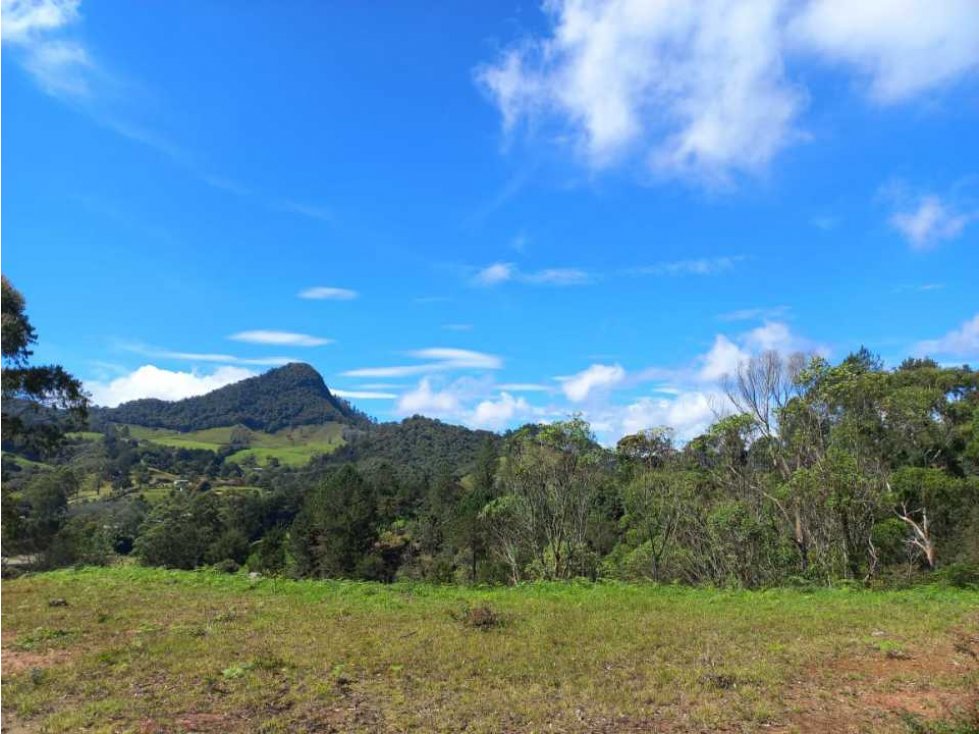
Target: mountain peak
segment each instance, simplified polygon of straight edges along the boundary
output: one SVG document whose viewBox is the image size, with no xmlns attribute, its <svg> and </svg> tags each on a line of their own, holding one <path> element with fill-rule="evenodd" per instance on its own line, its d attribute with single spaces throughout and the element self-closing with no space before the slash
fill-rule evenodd
<svg viewBox="0 0 979 734">
<path fill-rule="evenodd" d="M 171 402 L 154 399 L 135 400 L 100 412 L 104 419 L 115 422 L 188 431 L 240 424 L 252 429 L 270 432 L 290 427 L 338 422 L 354 425 L 362 425 L 367 419 L 343 400 L 333 395 L 316 369 L 305 363 L 291 363 L 218 389 L 204 395 Z"/>
</svg>

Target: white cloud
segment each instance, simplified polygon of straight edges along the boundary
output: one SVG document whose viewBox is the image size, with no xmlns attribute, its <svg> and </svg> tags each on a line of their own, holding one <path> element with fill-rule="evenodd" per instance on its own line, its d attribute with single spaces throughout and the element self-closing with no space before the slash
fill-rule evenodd
<svg viewBox="0 0 979 734">
<path fill-rule="evenodd" d="M 747 333 L 744 338 L 745 343 L 749 350 L 755 353 L 774 350 L 780 352 L 790 352 L 796 347 L 797 341 L 793 336 L 788 326 L 784 322 L 769 321 Z"/>
<path fill-rule="evenodd" d="M 427 348 L 409 352 L 410 356 L 420 359 L 437 360 L 444 366 L 450 368 L 469 368 L 493 370 L 502 368 L 502 359 L 498 356 L 476 351 L 456 348 Z"/>
<path fill-rule="evenodd" d="M 472 280 L 474 284 L 487 287 L 509 282 L 518 282 L 527 284 L 565 286 L 586 284 L 592 280 L 592 276 L 585 271 L 575 268 L 548 268 L 537 271 L 523 272 L 511 263 L 498 262 L 479 270 Z"/>
<path fill-rule="evenodd" d="M 459 378 L 448 383 L 439 383 L 435 378 L 423 377 L 415 388 L 407 391 L 399 397 L 395 407 L 396 414 L 404 416 L 420 414 L 464 424 L 476 428 L 501 429 L 518 419 L 534 415 L 539 412 L 522 397 L 515 397 L 507 391 L 492 397 L 493 385 L 490 379 Z"/>
<path fill-rule="evenodd" d="M 318 286 L 305 289 L 298 294 L 300 298 L 318 300 L 351 300 L 358 297 L 358 292 L 350 289 L 326 286 Z"/>
<path fill-rule="evenodd" d="M 953 357 L 972 357 L 979 356 L 979 313 L 966 321 L 957 329 L 951 331 L 937 339 L 923 341 L 917 344 L 915 349 L 916 353 L 923 355 L 937 355 Z"/>
<path fill-rule="evenodd" d="M 81 0 L 1 0 L 0 7 L 2 14 L 2 42 L 17 48 L 19 61 L 42 89 L 53 96 L 76 98 L 88 96 L 90 90 L 90 77 L 96 68 L 85 47 L 78 42 L 64 36 L 65 31 L 80 19 L 78 10 Z"/>
<path fill-rule="evenodd" d="M 902 101 L 973 73 L 979 66 L 979 4 L 972 0 L 706 0 L 546 0 L 546 31 L 504 51 L 494 62 L 477 69 L 477 80 L 499 108 L 505 133 L 511 135 L 523 125 L 552 139 L 569 140 L 589 165 L 599 169 L 640 155 L 653 170 L 724 184 L 735 174 L 762 171 L 779 151 L 805 136 L 797 122 L 810 92 L 788 77 L 786 64 L 795 60 L 838 65 L 869 80 L 869 96 L 881 103 Z"/>
<path fill-rule="evenodd" d="M 113 407 L 121 403 L 142 398 L 157 398 L 165 400 L 177 400 L 207 393 L 229 384 L 254 376 L 254 372 L 240 367 L 226 366 L 219 367 L 209 374 L 165 370 L 153 365 L 143 365 L 131 373 L 106 382 L 92 381 L 85 383 L 85 388 L 91 393 L 93 404 L 109 407 Z"/>
<path fill-rule="evenodd" d="M 384 367 L 372 367 L 355 369 L 341 373 L 347 377 L 399 377 L 458 370 L 496 370 L 502 368 L 503 360 L 495 355 L 469 350 L 453 348 L 427 348 L 409 352 L 410 357 L 427 361 L 419 364 Z"/>
<path fill-rule="evenodd" d="M 514 272 L 514 267 L 512 263 L 504 263 L 500 262 L 489 265 L 478 272 L 474 278 L 474 282 L 479 285 L 490 286 L 506 282 L 512 279 Z"/>
<path fill-rule="evenodd" d="M 78 7 L 81 0 L 2 0 L 0 7 L 2 11 L 2 33 L 3 41 L 14 43 L 25 43 L 38 36 L 50 31 L 55 30 L 75 21 L 78 17 Z"/>
<path fill-rule="evenodd" d="M 701 365 L 697 376 L 699 380 L 709 382 L 722 380 L 725 376 L 734 374 L 741 363 L 746 361 L 753 355 L 768 351 L 775 351 L 784 355 L 794 352 L 825 351 L 793 334 L 786 323 L 775 321 L 767 321 L 763 325 L 737 336 L 737 343 L 725 335 L 717 335 L 710 350 L 697 360 Z"/>
<path fill-rule="evenodd" d="M 957 238 L 971 219 L 968 215 L 956 213 L 937 196 L 928 195 L 920 198 L 916 205 L 907 210 L 894 213 L 890 219 L 890 224 L 907 239 L 913 249 L 922 250 L 930 249 L 942 241 Z"/>
<path fill-rule="evenodd" d="M 267 330 L 251 330 L 237 333 L 229 336 L 228 339 L 249 343 L 266 345 L 312 347 L 330 344 L 333 340 L 299 333 Z"/>
<path fill-rule="evenodd" d="M 552 388 L 549 386 L 537 383 L 505 383 L 497 386 L 498 390 L 513 392 L 551 392 Z"/>
<path fill-rule="evenodd" d="M 607 389 L 623 382 L 627 374 L 621 365 L 610 365 L 594 364 L 573 376 L 560 378 L 562 389 L 567 398 L 574 402 L 583 402 L 593 391 Z"/>
<path fill-rule="evenodd" d="M 362 390 L 344 390 L 331 388 L 330 390 L 333 395 L 347 399 L 373 400 L 376 399 L 395 399 L 398 397 L 396 393 Z"/>
<path fill-rule="evenodd" d="M 796 41 L 824 56 L 829 62 L 843 62 L 853 66 L 869 81 L 871 97 L 882 103 L 898 102 L 939 85 L 945 84 L 979 68 L 979 3 L 972 0 L 811 0 L 795 20 L 792 28 Z"/>
<path fill-rule="evenodd" d="M 698 3 L 676 0 L 652 3 L 645 0 L 557 0 L 544 5 L 551 29 L 547 36 L 506 52 L 496 63 L 478 70 L 478 78 L 500 108 L 505 130 L 512 131 L 520 122 L 553 122 L 572 135 L 579 150 L 593 167 L 602 167 L 618 161 L 630 150 L 643 151 L 654 169 L 721 179 L 731 171 L 758 170 L 794 136 L 790 125 L 801 103 L 799 94 L 784 79 L 779 38 L 779 0 L 714 0 Z"/>
<path fill-rule="evenodd" d="M 727 375 L 734 373 L 742 362 L 748 359 L 750 355 L 724 335 L 717 335 L 712 347 L 702 359 L 703 364 L 699 373 L 699 379 L 706 381 L 716 381 L 722 379 Z"/>
<path fill-rule="evenodd" d="M 476 407 L 468 422 L 476 427 L 498 430 L 510 424 L 516 417 L 531 414 L 532 408 L 524 398 L 514 398 L 509 392 L 503 392 L 496 400 L 488 399 L 481 401 Z"/>
<path fill-rule="evenodd" d="M 682 393 L 671 399 L 644 397 L 626 406 L 613 417 L 613 422 L 616 428 L 616 438 L 650 428 L 660 426 L 669 426 L 675 430 L 678 439 L 687 440 L 703 432 L 715 418 L 715 406 L 723 401 L 720 396 L 709 392 L 695 391 Z"/>
<path fill-rule="evenodd" d="M 122 344 L 122 349 L 149 357 L 190 362 L 204 362 L 229 364 L 265 366 L 279 366 L 300 361 L 296 358 L 287 356 L 278 356 L 251 358 L 240 357 L 229 354 L 185 352 L 154 348 L 139 344 Z"/>
<path fill-rule="evenodd" d="M 459 393 L 453 389 L 437 390 L 432 387 L 432 382 L 430 378 L 423 378 L 416 388 L 402 394 L 398 400 L 396 408 L 397 412 L 403 415 L 422 414 L 438 417 L 458 417 L 462 410 L 462 405 Z"/>
</svg>

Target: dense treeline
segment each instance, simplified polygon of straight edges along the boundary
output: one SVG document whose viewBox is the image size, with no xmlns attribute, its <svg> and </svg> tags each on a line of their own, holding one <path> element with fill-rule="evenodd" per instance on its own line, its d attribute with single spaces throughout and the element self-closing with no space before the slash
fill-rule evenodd
<svg viewBox="0 0 979 734">
<path fill-rule="evenodd" d="M 99 429 L 109 422 L 190 431 L 226 426 L 243 425 L 250 429 L 270 432 L 302 425 L 317 425 L 332 421 L 363 426 L 370 420 L 344 400 L 331 393 L 317 371 L 307 364 L 292 363 L 257 376 L 223 387 L 205 395 L 172 402 L 155 399 L 145 399 L 128 402 L 111 409 L 104 408 L 92 410 L 92 424 Z"/>
<path fill-rule="evenodd" d="M 48 461 L 61 469 L 14 471 L 5 461 L 4 555 L 31 553 L 47 564 L 105 562 L 117 554 L 133 554 L 143 563 L 183 568 L 213 565 L 300 576 L 502 583 L 526 580 L 606 577 L 746 586 L 903 578 L 936 572 L 967 577 L 979 564 L 979 374 L 966 367 L 942 367 L 930 360 L 910 360 L 890 371 L 864 349 L 834 366 L 819 358 L 765 354 L 746 362 L 727 383 L 727 409 L 705 433 L 679 446 L 668 428 L 654 428 L 622 439 L 614 449 L 599 445 L 583 419 L 525 427 L 501 437 L 416 418 L 382 432 L 373 426 L 366 440 L 301 468 L 238 466 L 221 453 L 170 449 L 134 440 L 110 425 L 100 441 L 72 440 Z M 197 478 L 151 502 L 144 498 L 149 466 Z M 86 504 L 67 501 L 95 474 L 112 483 L 113 491 Z"/>
</svg>

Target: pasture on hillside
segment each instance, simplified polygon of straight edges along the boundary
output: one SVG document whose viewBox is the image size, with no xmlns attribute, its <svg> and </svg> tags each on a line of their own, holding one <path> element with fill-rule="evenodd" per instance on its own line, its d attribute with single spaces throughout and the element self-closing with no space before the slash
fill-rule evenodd
<svg viewBox="0 0 979 734">
<path fill-rule="evenodd" d="M 930 587 L 896 591 L 845 589 L 745 591 L 608 583 L 545 583 L 496 588 L 290 580 L 124 566 L 40 574 L 3 582 L 3 684 L 4 732 L 189 732 L 539 732 L 971 732 L 979 722 L 979 591 Z"/>
</svg>

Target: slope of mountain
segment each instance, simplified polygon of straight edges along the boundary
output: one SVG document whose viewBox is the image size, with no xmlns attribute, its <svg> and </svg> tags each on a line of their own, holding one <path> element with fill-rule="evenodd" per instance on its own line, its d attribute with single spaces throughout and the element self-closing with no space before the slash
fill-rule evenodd
<svg viewBox="0 0 979 734">
<path fill-rule="evenodd" d="M 115 408 L 99 408 L 92 411 L 93 426 L 110 422 L 183 431 L 193 431 L 226 426 L 243 425 L 250 429 L 272 433 L 281 429 L 306 425 L 319 425 L 331 422 L 366 428 L 370 423 L 369 419 L 344 400 L 332 394 L 319 373 L 308 364 L 292 363 L 257 376 L 229 385 L 204 395 L 173 402 L 156 399 L 143 399 L 125 403 Z"/>
<path fill-rule="evenodd" d="M 348 461 L 360 462 L 381 461 L 411 472 L 434 475 L 443 467 L 454 473 L 463 474 L 472 469 L 481 450 L 488 441 L 497 444 L 503 439 L 497 434 L 483 430 L 474 430 L 464 426 L 448 424 L 438 420 L 416 415 L 399 422 L 380 423 L 373 425 L 366 431 L 351 437 L 349 442 L 323 459 L 328 463 Z"/>
</svg>

